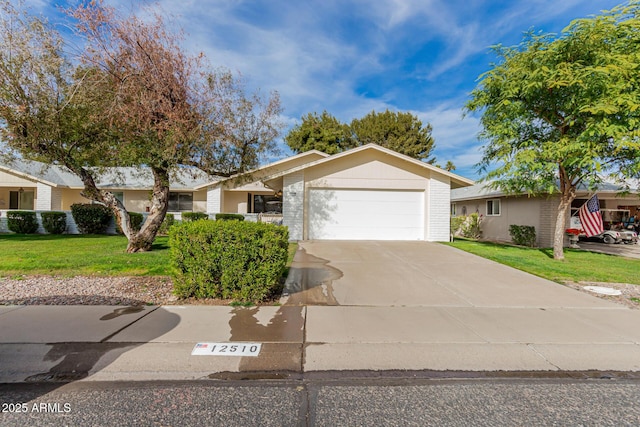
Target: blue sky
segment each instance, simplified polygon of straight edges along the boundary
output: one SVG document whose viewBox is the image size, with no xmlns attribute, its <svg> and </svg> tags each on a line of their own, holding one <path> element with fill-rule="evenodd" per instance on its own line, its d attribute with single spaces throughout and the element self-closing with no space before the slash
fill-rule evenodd
<svg viewBox="0 0 640 427">
<path fill-rule="evenodd" d="M 478 179 L 474 166 L 480 160 L 482 143 L 476 138 L 479 128 L 477 116 L 462 119 L 463 107 L 480 74 L 488 70 L 495 59 L 488 47 L 495 44 L 514 45 L 520 41 L 524 32 L 531 29 L 557 33 L 574 19 L 595 14 L 619 4 L 622 0 L 525 0 L 519 1 L 473 0 L 164 0 L 158 3 L 174 24 L 185 29 L 184 48 L 193 53 L 204 52 L 213 66 L 223 66 L 242 74 L 249 88 L 267 93 L 274 90 L 280 93 L 286 123 L 293 127 L 306 113 L 327 111 L 346 123 L 373 110 L 408 111 L 432 125 L 437 162 L 443 166 L 450 159 L 457 167 L 456 173 L 472 179 Z M 66 3 L 61 1 L 26 0 L 33 11 L 56 19 L 55 7 Z M 124 11 L 137 11 L 140 1 L 106 0 Z M 282 141 L 283 155 L 290 153 Z"/>
</svg>

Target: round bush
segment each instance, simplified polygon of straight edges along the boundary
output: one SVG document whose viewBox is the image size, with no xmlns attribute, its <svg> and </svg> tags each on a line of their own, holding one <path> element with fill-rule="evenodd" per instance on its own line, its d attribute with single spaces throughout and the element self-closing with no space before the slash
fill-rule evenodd
<svg viewBox="0 0 640 427">
<path fill-rule="evenodd" d="M 80 232 L 84 234 L 104 234 L 109 226 L 112 216 L 110 209 L 103 205 L 97 204 L 73 204 L 71 207 L 72 215 Z"/>
<path fill-rule="evenodd" d="M 208 219 L 209 217 L 207 213 L 199 212 L 183 212 L 182 215 L 182 220 L 186 222 L 193 221 L 197 221 L 203 219 Z"/>
<path fill-rule="evenodd" d="M 8 226 L 9 230 L 19 234 L 32 234 L 36 233 L 39 227 L 35 211 L 8 211 L 7 214 Z"/>
<path fill-rule="evenodd" d="M 61 234 L 66 231 L 67 219 L 67 214 L 64 212 L 60 212 L 53 211 L 49 212 L 41 212 L 42 223 L 43 227 L 47 233 L 54 234 Z"/>
<path fill-rule="evenodd" d="M 262 300 L 273 293 L 280 285 L 280 281 L 288 256 L 288 231 L 286 227 L 271 224 L 234 221 L 198 221 L 184 223 L 171 227 L 169 240 L 172 263 L 174 267 L 174 293 L 180 297 L 219 298 L 253 302 Z"/>
<path fill-rule="evenodd" d="M 218 220 L 231 220 L 244 221 L 245 219 L 244 215 L 240 214 L 232 213 L 219 213 L 215 214 L 215 219 Z"/>
</svg>

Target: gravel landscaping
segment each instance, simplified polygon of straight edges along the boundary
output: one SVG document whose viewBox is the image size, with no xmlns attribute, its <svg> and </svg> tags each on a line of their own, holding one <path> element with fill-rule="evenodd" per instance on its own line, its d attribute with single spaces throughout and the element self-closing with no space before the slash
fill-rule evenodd
<svg viewBox="0 0 640 427">
<path fill-rule="evenodd" d="M 84 276 L 68 277 L 36 276 L 11 277 L 0 278 L 0 305 L 148 305 L 184 304 L 185 300 L 179 300 L 172 294 L 173 286 L 169 277 L 88 277 Z"/>
<path fill-rule="evenodd" d="M 210 300 L 179 299 L 172 293 L 173 285 L 169 277 L 107 277 L 87 276 L 65 277 L 39 276 L 22 276 L 20 277 L 0 277 L 0 305 L 164 305 L 229 305 L 231 300 Z M 631 284 L 590 282 L 565 282 L 565 285 L 582 292 L 622 304 L 631 308 L 640 309 L 640 286 Z M 585 290 L 583 286 L 602 286 L 620 290 L 623 294 L 619 296 L 601 295 Z M 267 301 L 262 304 L 272 304 L 274 301 Z"/>
</svg>

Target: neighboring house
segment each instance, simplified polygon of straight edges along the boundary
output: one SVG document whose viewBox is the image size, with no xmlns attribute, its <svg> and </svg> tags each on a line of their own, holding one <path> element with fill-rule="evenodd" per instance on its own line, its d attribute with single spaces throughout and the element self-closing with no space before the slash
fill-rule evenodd
<svg viewBox="0 0 640 427">
<path fill-rule="evenodd" d="M 524 195 L 506 195 L 503 191 L 488 189 L 482 184 L 452 190 L 451 197 L 451 216 L 466 215 L 477 213 L 483 216 L 481 225 L 482 239 L 494 241 L 510 242 L 509 225 L 527 225 L 536 227 L 537 247 L 552 247 L 559 200 L 559 195 L 531 197 Z M 576 216 L 577 211 L 594 193 L 598 195 L 606 229 L 626 220 L 628 216 L 640 215 L 640 199 L 636 193 L 625 196 L 620 196 L 618 187 L 613 184 L 603 184 L 595 192 L 582 189 L 578 189 L 576 199 L 572 202 L 571 212 L 567 212 L 564 229 L 573 228 L 571 216 Z"/>
<path fill-rule="evenodd" d="M 449 241 L 449 210 L 451 189 L 472 185 L 472 181 L 431 165 L 374 144 L 369 144 L 330 156 L 315 150 L 289 157 L 245 174 L 226 179 L 209 178 L 202 174 L 184 173 L 179 180 L 171 183 L 169 212 L 196 211 L 210 213 L 242 213 L 254 220 L 259 216 L 279 217 L 289 230 L 291 240 L 322 239 L 367 240 L 408 240 Z M 72 203 L 89 202 L 81 196 L 82 184 L 76 176 L 58 167 L 44 165 L 36 162 L 17 161 L 9 166 L 0 165 L 0 209 L 69 210 Z M 114 168 L 100 178 L 98 186 L 115 192 L 129 211 L 145 212 L 149 206 L 149 191 L 152 186 L 150 173 L 129 168 Z"/>
<path fill-rule="evenodd" d="M 0 164 L 0 210 L 13 209 L 45 211 L 68 211 L 73 203 L 91 203 L 80 194 L 85 187 L 79 177 L 62 167 L 44 164 L 39 162 L 16 159 L 9 164 Z M 127 210 L 135 212 L 147 212 L 150 207 L 150 192 L 153 187 L 153 178 L 149 169 L 123 168 L 107 168 L 104 173 L 98 176 L 96 183 L 99 188 L 110 190 L 123 202 Z M 196 211 L 206 211 L 206 191 L 194 189 L 197 185 L 211 181 L 211 177 L 197 170 L 184 168 L 170 182 L 169 212 Z"/>
</svg>

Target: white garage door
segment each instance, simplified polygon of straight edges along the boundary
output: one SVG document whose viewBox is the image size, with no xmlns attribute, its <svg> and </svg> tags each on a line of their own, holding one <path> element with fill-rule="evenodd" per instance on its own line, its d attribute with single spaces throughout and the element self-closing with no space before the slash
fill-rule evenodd
<svg viewBox="0 0 640 427">
<path fill-rule="evenodd" d="M 424 240 L 424 192 L 418 191 L 337 190 L 319 189 L 311 189 L 309 193 L 309 200 L 308 231 L 310 239 L 347 240 Z"/>
</svg>

